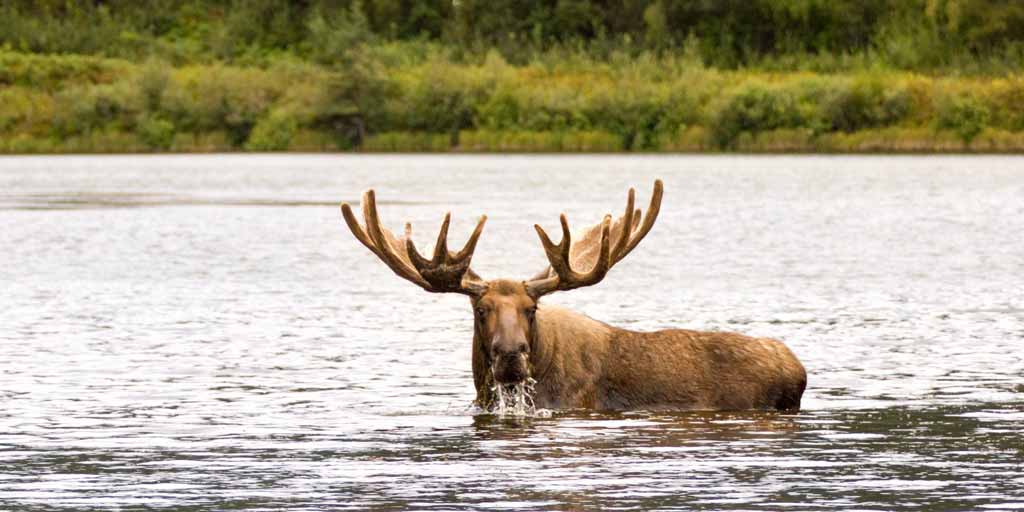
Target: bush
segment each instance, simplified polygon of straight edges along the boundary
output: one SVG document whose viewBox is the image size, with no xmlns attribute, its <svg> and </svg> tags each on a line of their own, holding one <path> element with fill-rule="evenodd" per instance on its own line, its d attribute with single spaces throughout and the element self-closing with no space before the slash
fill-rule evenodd
<svg viewBox="0 0 1024 512">
<path fill-rule="evenodd" d="M 910 95 L 905 89 L 895 89 L 879 80 L 859 80 L 830 92 L 823 100 L 821 106 L 821 116 L 828 131 L 838 130 L 849 133 L 860 130 L 894 124 L 905 117 L 910 112 Z"/>
<path fill-rule="evenodd" d="M 0 85 L 17 85 L 47 90 L 53 90 L 65 86 L 64 82 L 70 81 L 77 85 L 105 83 L 110 83 L 130 70 L 130 64 L 126 61 L 72 55 L 68 56 L 54 55 L 33 55 L 9 51 L 0 46 Z"/>
<path fill-rule="evenodd" d="M 84 134 L 109 127 L 133 127 L 135 118 L 141 110 L 139 103 L 138 91 L 127 82 L 105 85 L 73 87 L 57 93 L 54 121 L 54 131 L 61 136 Z"/>
<path fill-rule="evenodd" d="M 355 56 L 354 52 L 366 51 L 364 46 L 373 41 L 374 37 L 362 8 L 362 3 L 357 0 L 351 4 L 350 8 L 329 12 L 317 10 L 312 13 L 307 22 L 309 53 L 317 63 L 328 65 L 350 65 Z"/>
<path fill-rule="evenodd" d="M 795 100 L 791 94 L 779 88 L 770 88 L 760 84 L 755 83 L 743 85 L 726 100 L 724 104 L 710 118 L 712 136 L 716 144 L 721 148 L 726 149 L 735 147 L 737 140 L 742 133 L 754 135 L 762 131 L 798 126 L 800 118 Z"/>
<path fill-rule="evenodd" d="M 942 129 L 949 129 L 954 131 L 965 145 L 969 146 L 972 141 L 985 129 L 991 116 L 989 109 L 974 95 L 967 93 L 961 93 L 943 98 L 939 105 L 937 119 L 937 126 Z"/>
<path fill-rule="evenodd" d="M 251 131 L 257 122 L 264 117 L 289 85 L 263 69 L 241 69 L 217 65 L 185 68 L 175 73 L 161 102 L 162 108 L 174 123 L 187 131 L 225 130 L 233 147 L 241 147 L 248 139 Z"/>
<path fill-rule="evenodd" d="M 661 121 L 665 105 L 668 101 L 665 87 L 645 86 L 631 83 L 632 87 L 614 87 L 601 89 L 590 102 L 585 113 L 586 117 L 593 120 L 593 125 L 616 134 L 621 138 L 623 147 L 628 150 L 639 150 L 652 149 L 656 143 L 655 132 Z"/>
<path fill-rule="evenodd" d="M 157 112 L 160 108 L 164 93 L 168 85 L 169 79 L 168 64 L 151 60 L 144 65 L 138 79 L 138 87 L 142 96 L 145 109 L 151 112 Z"/>
<path fill-rule="evenodd" d="M 520 107 L 519 100 L 514 93 L 506 87 L 490 95 L 487 100 L 478 104 L 475 110 L 475 123 L 477 127 L 489 130 L 502 130 L 521 126 L 520 111 L 525 110 Z"/>
<path fill-rule="evenodd" d="M 137 124 L 137 134 L 140 141 L 150 149 L 154 150 L 165 151 L 171 148 L 175 138 L 175 127 L 170 121 L 150 115 L 146 115 L 139 120 Z"/>
<path fill-rule="evenodd" d="M 992 92 L 987 96 L 989 109 L 993 115 L 992 122 L 1007 130 L 1016 131 L 1024 130 L 1024 77 L 1018 76 L 994 81 L 988 89 Z"/>
<path fill-rule="evenodd" d="M 288 112 L 277 110 L 272 112 L 257 123 L 253 129 L 244 149 L 251 151 L 282 151 L 288 149 L 298 129 L 298 124 L 295 118 Z"/>
<path fill-rule="evenodd" d="M 435 58 L 414 70 L 413 74 L 405 77 L 400 83 L 399 98 L 388 106 L 387 120 L 397 129 L 451 134 L 455 139 L 459 130 L 471 126 L 474 118 L 474 107 L 482 102 L 488 93 L 484 75 L 478 67 L 458 66 Z"/>
</svg>

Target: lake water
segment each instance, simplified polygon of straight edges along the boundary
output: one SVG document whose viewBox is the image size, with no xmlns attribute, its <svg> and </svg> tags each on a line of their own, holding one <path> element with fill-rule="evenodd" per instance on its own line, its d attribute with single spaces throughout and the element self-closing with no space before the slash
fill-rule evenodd
<svg viewBox="0 0 1024 512">
<path fill-rule="evenodd" d="M 259 510 L 477 509 L 1000 510 L 1024 509 L 1024 157 L 209 156 L 0 158 L 0 510 L 233 509 Z M 352 238 L 336 206 L 376 187 L 383 220 L 395 231 L 411 219 L 421 248 L 429 247 L 445 210 L 453 210 L 452 239 L 461 245 L 479 214 L 490 216 L 473 263 L 483 277 L 525 277 L 547 266 L 531 224 L 557 231 L 557 215 L 564 210 L 577 228 L 623 208 L 627 187 L 634 184 L 644 205 L 656 176 L 666 180 L 662 213 L 650 236 L 597 286 L 544 298 L 619 326 L 641 330 L 671 327 L 734 331 L 783 339 L 804 362 L 810 378 L 801 413 L 557 413 L 548 418 L 504 418 L 474 413 L 470 362 L 471 312 L 464 297 L 429 294 L 400 279 Z"/>
</svg>

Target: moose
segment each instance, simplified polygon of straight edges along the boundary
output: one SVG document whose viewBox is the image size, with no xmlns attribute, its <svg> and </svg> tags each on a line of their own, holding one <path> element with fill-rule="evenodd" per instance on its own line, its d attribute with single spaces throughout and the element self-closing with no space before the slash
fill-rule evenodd
<svg viewBox="0 0 1024 512">
<path fill-rule="evenodd" d="M 560 216 L 562 236 L 556 245 L 540 225 L 534 225 L 550 266 L 526 281 L 506 279 L 484 280 L 469 266 L 487 217 L 482 216 L 462 249 L 454 253 L 446 246 L 451 213 L 445 214 L 431 259 L 424 257 L 413 244 L 409 222 L 400 238 L 381 225 L 373 189 L 364 193 L 361 204 L 365 227 L 361 226 L 348 203 L 341 204 L 342 216 L 355 237 L 399 276 L 430 292 L 468 295 L 474 314 L 472 365 L 477 405 L 488 410 L 496 399 L 497 386 L 515 386 L 532 379 L 534 405 L 550 409 L 632 410 L 739 410 L 756 409 L 798 411 L 806 384 L 806 371 L 794 354 L 780 341 L 732 333 L 671 329 L 652 332 L 639 332 L 617 328 L 567 309 L 538 303 L 547 294 L 590 286 L 602 281 L 612 267 L 631 252 L 651 230 L 660 210 L 663 194 L 662 180 L 656 180 L 647 212 L 634 208 L 635 190 L 629 190 L 624 214 L 614 220 L 608 215 L 573 239 L 565 213 Z"/>
</svg>

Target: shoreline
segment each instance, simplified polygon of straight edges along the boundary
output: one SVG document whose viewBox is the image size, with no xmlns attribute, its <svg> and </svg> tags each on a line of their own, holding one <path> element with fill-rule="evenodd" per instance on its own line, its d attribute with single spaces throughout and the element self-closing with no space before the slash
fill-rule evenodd
<svg viewBox="0 0 1024 512">
<path fill-rule="evenodd" d="M 288 148 L 269 150 L 248 149 L 226 144 L 204 144 L 186 143 L 161 149 L 147 147 L 132 133 L 102 134 L 88 138 L 77 138 L 61 141 L 20 136 L 13 138 L 0 138 L 0 156 L 41 155 L 240 154 L 342 154 L 377 155 L 400 154 L 473 155 L 514 154 L 531 155 L 776 155 L 1007 155 L 1024 154 L 1024 132 L 988 130 L 966 145 L 952 133 L 914 130 L 923 136 L 900 138 L 892 136 L 884 130 L 870 130 L 845 134 L 829 134 L 817 137 L 787 133 L 766 132 L 740 141 L 735 149 L 719 149 L 708 143 L 682 144 L 669 144 L 663 149 L 608 149 L 581 147 L 563 148 L 558 145 L 501 143 L 493 145 L 455 146 L 445 147 L 433 144 L 417 144 L 414 140 L 430 137 L 449 138 L 447 134 L 407 133 L 411 143 L 380 145 L 374 144 L 372 135 L 366 147 L 343 150 L 328 144 L 291 144 Z M 557 138 L 558 134 L 541 133 L 540 137 Z"/>
</svg>

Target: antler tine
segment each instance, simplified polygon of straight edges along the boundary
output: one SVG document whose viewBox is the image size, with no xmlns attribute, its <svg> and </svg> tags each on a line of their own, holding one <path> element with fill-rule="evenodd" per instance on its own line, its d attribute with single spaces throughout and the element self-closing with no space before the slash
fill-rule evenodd
<svg viewBox="0 0 1024 512">
<path fill-rule="evenodd" d="M 635 197 L 635 189 L 631 187 L 628 192 L 627 203 L 621 226 L 621 232 L 612 251 L 613 259 L 618 260 L 620 252 L 623 250 L 632 234 L 633 226 L 634 207 Z"/>
<path fill-rule="evenodd" d="M 610 237 L 611 215 L 605 215 L 602 224 L 602 231 L 600 244 L 599 256 L 593 269 L 588 272 L 585 285 L 593 284 L 601 280 L 607 273 L 611 265 L 610 256 Z"/>
<path fill-rule="evenodd" d="M 375 200 L 375 192 L 371 189 L 364 193 L 361 204 L 368 234 L 376 249 L 375 253 L 394 271 L 402 277 L 415 283 L 425 289 L 429 289 L 429 284 L 395 252 L 393 245 L 395 241 L 387 239 L 389 234 L 393 240 L 393 236 L 382 228 Z M 411 225 L 406 226 L 411 233 Z"/>
<path fill-rule="evenodd" d="M 652 228 L 658 216 L 663 196 L 663 183 L 659 178 L 655 182 L 651 200 L 641 226 L 635 235 L 631 237 L 627 245 L 617 257 L 615 262 L 619 261 L 631 252 L 648 233 Z"/>
<path fill-rule="evenodd" d="M 431 261 L 423 257 L 416 248 L 413 242 L 411 233 L 412 229 L 411 224 L 407 222 L 405 226 L 405 250 L 411 262 L 418 272 L 422 273 L 425 268 L 429 268 Z"/>
<path fill-rule="evenodd" d="M 559 275 L 568 275 L 572 273 L 569 263 L 569 255 L 571 247 L 571 235 L 569 229 L 566 215 L 563 212 L 560 216 L 560 221 L 562 229 L 562 238 L 558 244 L 554 244 L 542 227 L 536 223 L 534 227 L 538 234 L 547 257 L 552 268 Z"/>
<path fill-rule="evenodd" d="M 341 206 L 343 217 L 350 230 L 357 239 L 358 240 L 375 254 L 379 254 L 376 248 L 370 240 L 367 234 L 359 224 L 355 217 L 349 204 L 347 203 L 342 203 Z"/>
<path fill-rule="evenodd" d="M 562 239 L 559 246 L 561 259 L 566 263 L 566 268 L 569 268 L 570 255 L 571 251 L 571 234 L 566 215 L 563 212 L 560 216 L 560 223 L 562 231 Z"/>
<path fill-rule="evenodd" d="M 487 215 L 482 215 L 478 221 L 477 225 L 469 239 L 461 250 L 454 256 L 453 261 L 460 262 L 466 260 L 468 264 L 471 260 L 475 250 L 477 242 L 481 234 L 487 219 Z"/>
<path fill-rule="evenodd" d="M 443 220 L 435 245 L 432 263 L 436 265 L 441 264 L 448 255 L 447 242 L 447 238 L 451 217 L 451 212 L 447 212 Z"/>
</svg>

